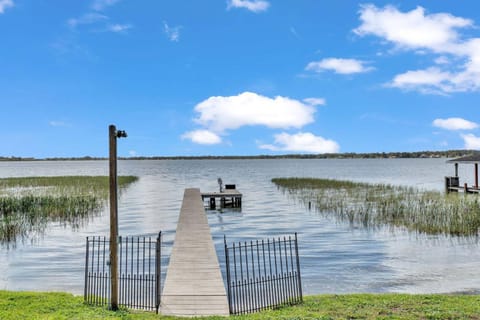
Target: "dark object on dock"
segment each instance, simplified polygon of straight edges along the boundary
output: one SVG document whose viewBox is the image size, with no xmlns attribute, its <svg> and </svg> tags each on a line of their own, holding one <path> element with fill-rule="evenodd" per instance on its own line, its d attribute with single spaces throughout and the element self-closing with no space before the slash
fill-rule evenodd
<svg viewBox="0 0 480 320">
<path fill-rule="evenodd" d="M 445 177 L 445 193 L 453 192 L 457 192 L 462 191 L 466 193 L 480 193 L 478 177 L 478 164 L 480 161 L 480 153 L 476 153 L 471 155 L 450 160 L 446 161 L 449 163 L 454 163 L 455 171 L 455 176 L 449 176 Z M 461 164 L 474 164 L 474 185 L 470 187 L 465 183 L 461 187 L 458 174 L 458 165 Z"/>
<path fill-rule="evenodd" d="M 221 178 L 218 178 L 217 181 L 219 185 L 219 191 L 220 193 L 223 192 L 223 182 Z"/>
<path fill-rule="evenodd" d="M 236 185 L 234 184 L 226 184 L 225 187 L 226 190 L 232 190 L 236 189 Z"/>
</svg>

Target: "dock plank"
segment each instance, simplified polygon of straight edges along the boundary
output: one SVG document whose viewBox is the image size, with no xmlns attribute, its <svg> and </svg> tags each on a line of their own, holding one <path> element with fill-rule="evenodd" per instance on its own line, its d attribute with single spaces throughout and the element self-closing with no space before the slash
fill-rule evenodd
<svg viewBox="0 0 480 320">
<path fill-rule="evenodd" d="M 178 222 L 173 249 L 171 255 L 161 301 L 161 313 L 165 315 L 186 316 L 207 316 L 212 315 L 229 316 L 229 310 L 227 297 L 216 253 L 204 208 L 201 194 L 199 189 L 186 189 Z"/>
</svg>

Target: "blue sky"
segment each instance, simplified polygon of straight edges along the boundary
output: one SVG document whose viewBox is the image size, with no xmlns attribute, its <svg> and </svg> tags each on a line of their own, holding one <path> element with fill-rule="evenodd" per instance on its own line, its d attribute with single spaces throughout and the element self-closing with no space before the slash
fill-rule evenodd
<svg viewBox="0 0 480 320">
<path fill-rule="evenodd" d="M 480 86 L 480 3 L 474 1 L 421 1 L 340 1 L 220 0 L 216 1 L 98 0 L 75 1 L 55 0 L 0 0 L 0 111 L 0 156 L 47 157 L 108 156 L 108 125 L 113 124 L 129 133 L 129 137 L 118 142 L 121 156 L 226 155 L 350 152 L 377 152 L 465 149 L 480 149 L 480 137 L 478 105 Z"/>
</svg>

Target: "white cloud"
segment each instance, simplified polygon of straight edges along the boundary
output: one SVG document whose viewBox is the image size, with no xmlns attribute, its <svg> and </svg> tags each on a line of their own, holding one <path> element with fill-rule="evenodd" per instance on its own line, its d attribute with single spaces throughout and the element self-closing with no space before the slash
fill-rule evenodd
<svg viewBox="0 0 480 320">
<path fill-rule="evenodd" d="M 449 118 L 445 119 L 436 119 L 432 122 L 433 126 L 448 130 L 470 130 L 478 128 L 479 125 L 477 123 L 473 122 L 460 118 Z"/>
<path fill-rule="evenodd" d="M 474 24 L 472 20 L 454 16 L 448 13 L 427 14 L 422 6 L 407 12 L 402 12 L 392 5 L 379 8 L 372 4 L 361 6 L 360 13 L 361 26 L 353 30 L 359 36 L 373 35 L 392 43 L 396 48 L 404 50 L 411 50 L 418 54 L 435 54 L 440 56 L 432 59 L 437 66 L 416 70 L 411 70 L 398 75 L 388 85 L 396 88 L 417 90 L 423 93 L 448 94 L 456 92 L 480 91 L 480 38 L 470 38 L 464 39 L 459 33 L 459 29 L 473 28 Z M 452 61 L 456 61 L 457 65 L 453 65 Z"/>
<path fill-rule="evenodd" d="M 460 136 L 463 138 L 465 144 L 464 148 L 470 150 L 476 150 L 480 149 L 480 137 L 478 137 L 472 134 L 464 134 Z"/>
<path fill-rule="evenodd" d="M 208 130 L 196 130 L 188 132 L 187 132 L 180 137 L 183 139 L 188 139 L 195 143 L 200 144 L 212 145 L 221 143 L 221 137 L 215 133 Z"/>
<path fill-rule="evenodd" d="M 360 60 L 353 59 L 331 58 L 326 58 L 316 62 L 311 62 L 304 68 L 308 71 L 321 72 L 328 70 L 334 71 L 335 73 L 342 74 L 350 74 L 367 72 L 373 70 L 373 68 L 365 66 L 365 62 Z"/>
<path fill-rule="evenodd" d="M 445 56 L 441 56 L 434 59 L 435 64 L 443 65 L 445 64 L 449 64 L 450 60 Z"/>
<path fill-rule="evenodd" d="M 11 0 L 0 0 L 0 14 L 3 14 L 7 8 L 12 7 L 14 6 L 14 2 Z"/>
<path fill-rule="evenodd" d="M 444 141 L 441 141 L 437 144 L 441 147 L 448 147 L 448 145 L 449 145 L 447 141 L 443 140 Z"/>
<path fill-rule="evenodd" d="M 311 98 L 306 98 L 302 100 L 309 105 L 313 106 L 326 105 L 326 100 L 324 98 L 320 98 L 310 97 Z"/>
<path fill-rule="evenodd" d="M 229 0 L 227 3 L 227 7 L 228 9 L 233 8 L 242 8 L 246 9 L 255 13 L 259 13 L 260 12 L 265 11 L 269 8 L 270 4 L 268 1 L 260 0 Z"/>
<path fill-rule="evenodd" d="M 298 39 L 300 38 L 298 33 L 294 27 L 290 27 L 290 32 L 294 37 Z"/>
<path fill-rule="evenodd" d="M 262 149 L 265 149 L 275 151 L 304 152 L 313 153 L 339 153 L 340 148 L 337 142 L 320 137 L 308 132 L 304 133 L 300 132 L 301 133 L 294 134 L 282 133 L 274 135 L 274 144 L 266 144 L 258 146 Z"/>
<path fill-rule="evenodd" d="M 402 74 L 396 75 L 392 81 L 387 86 L 410 90 L 417 90 L 426 93 L 437 93 L 442 94 L 443 92 L 447 92 L 451 90 L 451 85 L 450 81 L 452 76 L 449 72 L 443 71 L 436 67 L 430 67 L 430 68 L 423 70 L 408 71 Z"/>
<path fill-rule="evenodd" d="M 227 130 L 237 129 L 243 126 L 248 126 L 259 125 L 271 128 L 299 128 L 314 121 L 313 116 L 316 110 L 312 105 L 305 104 L 300 101 L 284 97 L 278 96 L 274 98 L 265 97 L 251 92 L 245 92 L 235 96 L 213 96 L 201 102 L 195 106 L 195 110 L 199 115 L 194 121 L 213 132 L 221 133 Z"/>
<path fill-rule="evenodd" d="M 96 23 L 101 21 L 108 20 L 108 17 L 102 14 L 96 13 L 87 13 L 78 18 L 72 18 L 67 21 L 67 23 L 70 27 L 74 28 L 78 26 L 79 25 L 87 25 Z"/>
<path fill-rule="evenodd" d="M 95 0 L 92 5 L 92 9 L 97 10 L 95 11 L 100 11 L 106 8 L 107 7 L 115 5 L 120 0 Z"/>
<path fill-rule="evenodd" d="M 137 152 L 134 150 L 130 150 L 129 152 L 129 156 L 134 157 L 138 156 L 137 155 Z"/>
<path fill-rule="evenodd" d="M 75 57 L 81 59 L 85 59 L 89 61 L 98 61 L 98 57 L 91 52 L 88 47 L 85 46 L 78 43 L 75 38 L 70 37 L 66 36 L 68 37 L 63 37 L 59 38 L 54 42 L 51 43 L 51 48 L 55 54 L 59 57 L 70 56 Z"/>
<path fill-rule="evenodd" d="M 272 98 L 264 96 L 251 92 L 244 92 L 234 96 L 213 96 L 197 104 L 194 109 L 198 116 L 193 120 L 203 128 L 187 132 L 180 137 L 184 139 L 188 139 L 199 144 L 217 144 L 222 142 L 221 136 L 230 130 L 234 130 L 246 126 L 263 126 L 268 128 L 279 129 L 300 128 L 314 121 L 315 106 L 325 104 L 325 99 L 316 97 L 307 98 L 302 101 L 280 96 Z M 274 135 L 274 144 L 260 144 L 258 148 L 276 151 L 325 153 L 334 153 L 339 151 L 339 145 L 334 141 L 308 133 L 290 134 L 286 132 Z"/>
<path fill-rule="evenodd" d="M 164 26 L 164 32 L 170 41 L 177 42 L 179 41 L 180 35 L 180 29 L 183 27 L 179 26 L 171 27 L 165 21 L 163 22 Z"/>
<path fill-rule="evenodd" d="M 362 5 L 360 11 L 360 19 L 362 23 L 358 28 L 354 29 L 355 33 L 361 36 L 372 34 L 385 39 L 393 43 L 398 47 L 414 49 L 429 48 L 434 50 L 443 51 L 453 43 L 457 41 L 459 37 L 456 29 L 474 26 L 471 20 L 453 16 L 447 13 L 430 14 L 426 14 L 424 8 L 420 7 L 405 13 L 399 11 L 396 7 L 388 5 L 383 8 L 379 8 L 372 4 Z"/>
<path fill-rule="evenodd" d="M 107 28 L 107 30 L 112 32 L 119 33 L 124 32 L 132 28 L 132 25 L 128 24 L 112 24 L 114 25 L 109 25 Z"/>
<path fill-rule="evenodd" d="M 50 121 L 49 124 L 50 126 L 55 127 L 68 127 L 71 126 L 67 123 L 63 121 Z"/>
</svg>

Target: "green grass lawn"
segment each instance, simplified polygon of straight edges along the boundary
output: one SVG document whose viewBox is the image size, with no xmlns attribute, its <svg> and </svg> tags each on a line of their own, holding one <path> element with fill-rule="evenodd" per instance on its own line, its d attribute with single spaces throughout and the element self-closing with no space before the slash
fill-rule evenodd
<svg viewBox="0 0 480 320">
<path fill-rule="evenodd" d="M 474 295 L 417 295 L 395 294 L 353 294 L 349 295 L 328 295 L 306 296 L 304 304 L 242 316 L 231 317 L 235 319 L 480 319 L 480 296 Z M 4 320 L 11 319 L 176 319 L 172 317 L 165 317 L 154 313 L 123 310 L 115 312 L 99 307 L 93 307 L 83 304 L 83 297 L 62 293 L 44 293 L 0 291 L 0 319 Z M 204 319 L 223 319 L 220 317 L 208 317 Z"/>
</svg>

